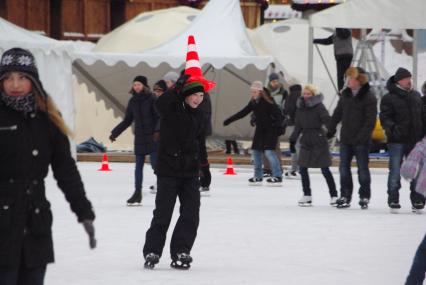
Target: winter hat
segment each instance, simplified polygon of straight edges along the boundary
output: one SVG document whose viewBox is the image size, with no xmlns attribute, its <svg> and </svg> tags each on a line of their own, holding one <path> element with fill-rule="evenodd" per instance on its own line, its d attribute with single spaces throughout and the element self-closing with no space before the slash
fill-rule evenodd
<svg viewBox="0 0 426 285">
<path fill-rule="evenodd" d="M 397 82 L 403 79 L 410 77 L 412 77 L 412 75 L 407 69 L 400 67 L 396 72 L 394 76 L 394 81 Z"/>
<path fill-rule="evenodd" d="M 368 83 L 369 79 L 367 74 L 365 70 L 363 68 L 359 67 L 350 67 L 346 70 L 345 75 L 346 77 L 350 77 L 354 78 L 359 81 L 361 85 Z"/>
<path fill-rule="evenodd" d="M 186 83 L 182 89 L 182 94 L 185 98 L 186 97 L 198 92 L 203 92 L 204 94 L 204 87 L 202 83 L 198 81 L 194 81 L 192 82 Z"/>
<path fill-rule="evenodd" d="M 154 90 L 158 88 L 162 90 L 162 91 L 166 91 L 168 89 L 167 86 L 166 82 L 164 80 L 160 80 L 158 81 L 154 84 L 153 89 Z"/>
<path fill-rule="evenodd" d="M 147 78 L 144 76 L 138 75 L 140 76 L 136 76 L 133 81 L 133 82 L 137 82 L 135 81 L 142 83 L 144 86 L 149 87 L 147 82 Z"/>
<path fill-rule="evenodd" d="M 164 82 L 165 81 L 169 80 L 173 82 L 176 82 L 179 77 L 178 73 L 177 73 L 173 71 L 171 71 L 167 72 L 163 77 Z"/>
<path fill-rule="evenodd" d="M 188 38 L 188 44 L 186 58 L 186 64 L 184 74 L 190 75 L 187 81 L 187 84 L 194 82 L 200 82 L 203 86 L 203 92 L 207 92 L 216 86 L 215 82 L 205 79 L 202 73 L 201 67 L 198 54 L 196 48 L 194 36 L 190 35 Z"/>
<path fill-rule="evenodd" d="M 312 84 L 308 84 L 304 86 L 304 90 L 307 90 L 308 91 L 314 96 L 318 94 L 318 88 Z"/>
<path fill-rule="evenodd" d="M 4 77 L 6 73 L 11 72 L 19 72 L 24 74 L 33 82 L 33 87 L 37 89 L 42 96 L 47 97 L 47 93 L 44 89 L 39 77 L 37 66 L 35 59 L 33 55 L 30 51 L 20 48 L 13 48 L 4 52 L 0 61 L 0 80 Z"/>
<path fill-rule="evenodd" d="M 250 87 L 250 89 L 259 90 L 263 90 L 263 85 L 261 81 L 253 81 Z"/>
<path fill-rule="evenodd" d="M 278 80 L 279 80 L 279 75 L 278 74 L 273 72 L 273 74 L 272 72 L 269 76 L 269 81 Z"/>
</svg>

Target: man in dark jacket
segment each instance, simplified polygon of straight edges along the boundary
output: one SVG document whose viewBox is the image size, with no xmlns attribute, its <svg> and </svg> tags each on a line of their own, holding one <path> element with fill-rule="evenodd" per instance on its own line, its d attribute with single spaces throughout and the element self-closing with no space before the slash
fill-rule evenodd
<svg viewBox="0 0 426 285">
<path fill-rule="evenodd" d="M 403 157 L 409 154 L 415 145 L 424 136 L 423 125 L 424 115 L 422 109 L 422 102 L 420 94 L 412 88 L 411 77 L 411 73 L 407 70 L 399 67 L 394 76 L 390 77 L 387 83 L 387 88 L 389 92 L 382 98 L 380 106 L 380 120 L 386 134 L 389 154 L 389 172 L 387 189 L 388 195 L 388 204 L 392 211 L 396 211 L 401 207 L 399 203 L 399 189 L 401 188 L 400 179 L 400 169 Z M 423 196 L 415 192 L 415 181 L 411 181 L 410 186 L 411 193 L 410 197 L 413 207 L 420 209 L 424 207 L 424 200 Z"/>
<path fill-rule="evenodd" d="M 341 122 L 340 145 L 340 166 L 339 166 L 341 190 L 341 196 L 337 202 L 337 208 L 344 208 L 350 207 L 353 189 L 353 184 L 351 170 L 351 162 L 355 155 L 358 168 L 358 177 L 360 186 L 359 193 L 361 208 L 367 208 L 371 194 L 370 186 L 371 182 L 369 167 L 369 146 L 371 142 L 371 135 L 375 125 L 377 114 L 377 101 L 375 96 L 370 88 L 368 81 L 368 76 L 362 68 L 356 67 L 351 67 L 345 72 L 348 79 L 348 87 L 344 89 L 336 107 L 333 113 L 329 128 L 328 139 L 335 135 L 337 123 Z"/>
<path fill-rule="evenodd" d="M 127 205 L 140 205 L 142 197 L 143 167 L 144 166 L 145 156 L 149 154 L 152 168 L 155 170 L 156 162 L 156 143 L 158 136 L 158 125 L 158 115 L 154 107 L 156 99 L 155 95 L 150 92 L 146 77 L 144 76 L 137 76 L 133 81 L 132 89 L 130 92 L 132 96 L 128 103 L 124 119 L 111 132 L 110 139 L 113 143 L 116 138 L 134 122 L 135 124 L 134 152 L 136 157 L 135 172 L 135 189 L 133 194 L 127 201 Z"/>
<path fill-rule="evenodd" d="M 172 261 L 171 267 L 187 269 L 193 260 L 189 255 L 196 237 L 199 220 L 200 197 L 199 186 L 199 179 L 200 161 L 208 160 L 205 147 L 204 120 L 203 114 L 198 108 L 204 98 L 204 85 L 198 81 L 192 81 L 185 83 L 189 76 L 185 74 L 178 81 L 174 89 L 170 89 L 157 100 L 156 106 L 161 118 L 160 138 L 158 152 L 158 161 L 156 171 L 158 179 L 158 190 L 151 225 L 146 234 L 145 244 L 143 250 L 146 268 L 153 268 L 161 256 L 165 242 L 167 230 L 170 223 L 177 197 L 179 197 L 180 205 L 180 215 L 174 230 L 170 246 L 170 250 Z"/>
<path fill-rule="evenodd" d="M 334 53 L 336 61 L 337 70 L 338 90 L 342 90 L 344 83 L 344 76 L 345 72 L 349 67 L 351 63 L 353 57 L 353 53 L 352 38 L 351 30 L 347 29 L 340 28 L 336 28 L 335 32 L 329 37 L 324 39 L 316 39 L 312 42 L 316 44 L 328 45 L 333 44 L 334 48 Z"/>
</svg>

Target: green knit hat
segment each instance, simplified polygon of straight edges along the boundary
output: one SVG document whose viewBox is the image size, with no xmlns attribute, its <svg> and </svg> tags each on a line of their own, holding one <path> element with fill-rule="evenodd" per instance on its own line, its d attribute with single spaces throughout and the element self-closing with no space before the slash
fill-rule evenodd
<svg viewBox="0 0 426 285">
<path fill-rule="evenodd" d="M 191 81 L 193 82 L 186 83 L 183 88 L 182 90 L 182 94 L 185 98 L 186 97 L 198 92 L 203 92 L 204 94 L 204 87 L 202 83 L 198 81 Z"/>
</svg>

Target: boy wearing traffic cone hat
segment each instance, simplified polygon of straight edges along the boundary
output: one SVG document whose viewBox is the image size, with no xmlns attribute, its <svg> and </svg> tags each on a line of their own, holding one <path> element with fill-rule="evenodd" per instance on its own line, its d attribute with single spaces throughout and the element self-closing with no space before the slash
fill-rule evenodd
<svg viewBox="0 0 426 285">
<path fill-rule="evenodd" d="M 175 86 L 159 97 L 156 103 L 156 107 L 160 114 L 160 138 L 158 150 L 158 159 L 156 171 L 158 179 L 158 188 L 151 226 L 147 232 L 143 252 L 145 260 L 145 268 L 154 268 L 155 264 L 159 262 L 163 249 L 177 196 L 180 201 L 180 215 L 174 230 L 170 246 L 170 252 L 172 261 L 171 266 L 180 269 L 188 269 L 192 260 L 190 253 L 197 234 L 199 219 L 200 198 L 198 177 L 200 166 L 200 161 L 207 161 L 207 155 L 204 142 L 203 114 L 198 108 L 202 101 L 205 93 L 215 86 L 215 83 L 205 79 L 202 74 L 198 56 L 195 47 L 195 41 L 193 36 L 189 36 L 185 72 L 177 81 Z"/>
</svg>

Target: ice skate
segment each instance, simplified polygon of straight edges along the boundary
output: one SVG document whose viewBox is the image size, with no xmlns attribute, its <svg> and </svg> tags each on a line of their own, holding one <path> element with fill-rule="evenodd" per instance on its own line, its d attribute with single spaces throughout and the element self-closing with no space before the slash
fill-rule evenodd
<svg viewBox="0 0 426 285">
<path fill-rule="evenodd" d="M 284 175 L 286 179 L 300 179 L 300 174 L 295 171 L 289 170 L 287 171 L 286 171 Z"/>
<path fill-rule="evenodd" d="M 330 200 L 330 204 L 331 206 L 336 207 L 337 205 L 337 199 L 339 198 L 335 197 L 331 197 Z"/>
<path fill-rule="evenodd" d="M 263 183 L 263 179 L 261 178 L 257 178 L 253 177 L 253 178 L 248 179 L 249 185 L 252 186 L 261 186 Z"/>
<path fill-rule="evenodd" d="M 310 196 L 302 196 L 302 198 L 298 201 L 298 205 L 301 207 L 308 207 L 312 206 L 312 197 Z"/>
<path fill-rule="evenodd" d="M 199 193 L 200 191 L 201 196 L 210 196 L 210 188 L 207 186 L 203 187 L 200 187 L 199 189 Z"/>
<path fill-rule="evenodd" d="M 400 206 L 399 202 L 390 202 L 388 203 L 390 210 L 390 212 L 394 214 L 398 214 L 399 212 L 400 207 L 401 209 L 401 204 Z"/>
<path fill-rule="evenodd" d="M 268 186 L 281 186 L 282 184 L 282 177 L 271 177 L 266 180 Z"/>
<path fill-rule="evenodd" d="M 271 170 L 268 170 L 264 169 L 263 172 L 263 178 L 267 178 L 272 176 L 272 174 Z"/>
<path fill-rule="evenodd" d="M 335 202 L 337 202 L 337 206 L 335 206 L 339 209 L 349 208 L 350 206 L 350 201 L 345 197 L 341 197 Z"/>
<path fill-rule="evenodd" d="M 135 192 L 127 201 L 127 206 L 141 206 L 141 202 L 142 198 L 141 192 Z"/>
<path fill-rule="evenodd" d="M 160 256 L 154 253 L 150 253 L 146 255 L 145 258 L 144 268 L 149 269 L 153 269 L 155 266 L 159 261 Z"/>
<path fill-rule="evenodd" d="M 412 202 L 412 212 L 418 214 L 422 214 L 423 212 L 424 206 L 425 206 L 423 202 L 419 201 L 420 202 Z"/>
<path fill-rule="evenodd" d="M 362 210 L 363 209 L 368 209 L 369 199 L 367 198 L 360 198 L 359 204 Z"/>
<path fill-rule="evenodd" d="M 193 260 L 192 258 L 189 254 L 185 253 L 178 253 L 173 259 L 170 265 L 173 268 L 177 269 L 186 270 L 190 268 L 190 262 L 191 264 Z"/>
<path fill-rule="evenodd" d="M 152 194 L 156 194 L 157 192 L 157 187 L 154 185 L 152 185 L 148 188 L 150 189 L 150 193 Z"/>
</svg>

